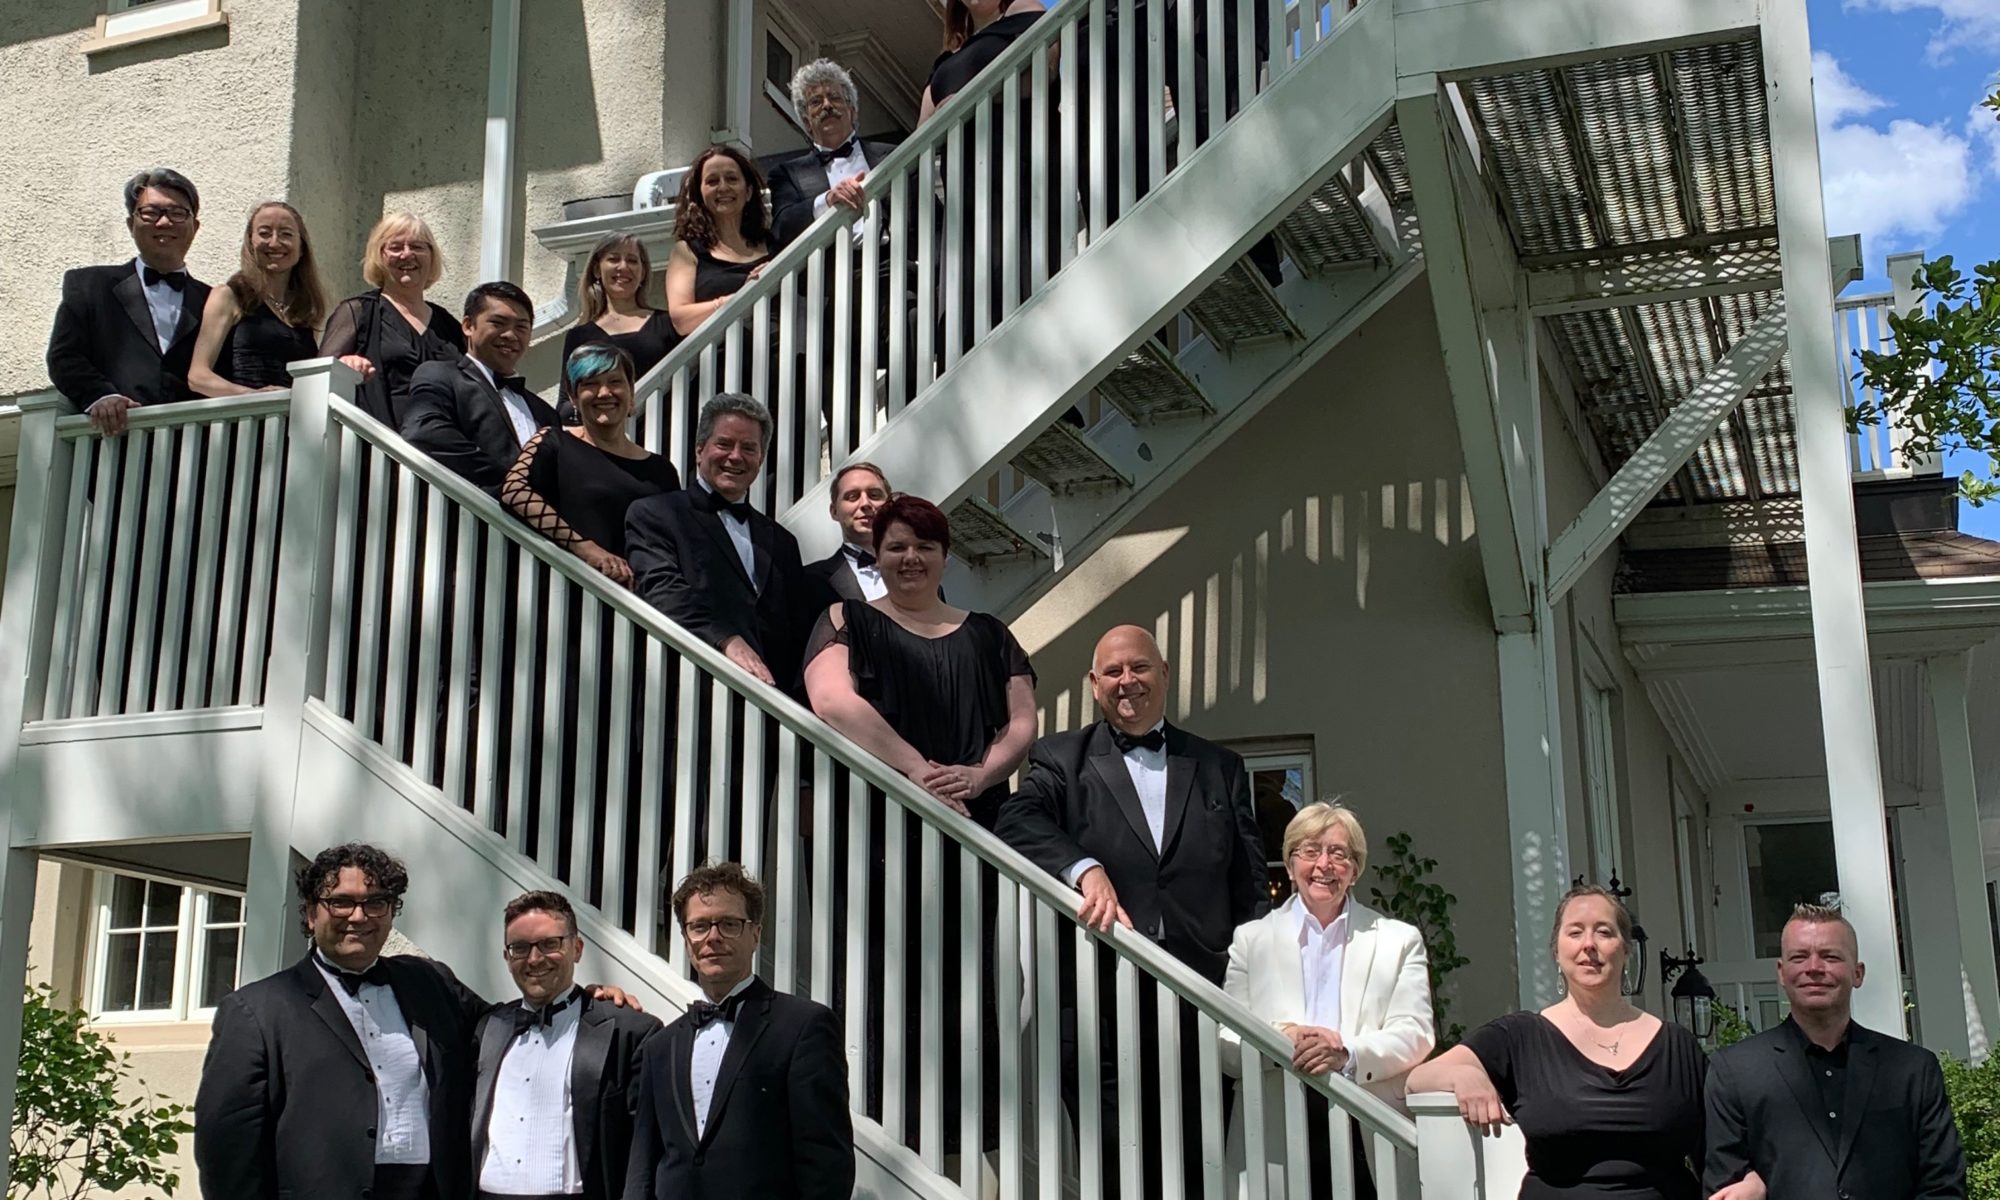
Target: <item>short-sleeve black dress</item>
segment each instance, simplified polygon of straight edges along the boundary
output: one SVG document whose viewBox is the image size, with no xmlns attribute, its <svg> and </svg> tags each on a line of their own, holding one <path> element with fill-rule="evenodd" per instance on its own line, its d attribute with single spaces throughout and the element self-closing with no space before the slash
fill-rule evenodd
<svg viewBox="0 0 2000 1200">
<path fill-rule="evenodd" d="M 553 428 L 537 435 L 526 475 L 526 484 L 578 534 L 621 558 L 625 556 L 625 514 L 633 501 L 678 489 L 681 483 L 671 459 L 651 453 L 634 460 L 606 452 L 580 435 Z"/>
<path fill-rule="evenodd" d="M 363 384 L 358 396 L 359 406 L 393 430 L 400 429 L 400 417 L 408 400 L 410 381 L 418 365 L 435 360 L 453 361 L 467 349 L 461 322 L 435 303 L 430 303 L 427 328 L 417 331 L 382 294 L 378 288 L 341 302 L 331 315 L 319 347 L 320 354 L 331 357 L 358 354 L 370 360 L 377 373 Z"/>
<path fill-rule="evenodd" d="M 291 387 L 291 378 L 286 365 L 291 362 L 315 357 L 315 340 L 311 329 L 287 324 L 265 303 L 259 302 L 253 310 L 242 315 L 229 331 L 217 359 L 217 373 L 240 386 L 256 389 Z"/>
<path fill-rule="evenodd" d="M 1697 1173 L 1703 1158 L 1705 1055 L 1692 1033 L 1668 1021 L 1625 1069 L 1613 1070 L 1586 1058 L 1550 1020 L 1536 1012 L 1515 1012 L 1473 1030 L 1463 1043 L 1477 1056 L 1525 1139 L 1528 1172 L 1519 1196 L 1527 1200 L 1701 1200 Z"/>
<path fill-rule="evenodd" d="M 626 333 L 612 333 L 595 323 L 579 323 L 565 334 L 562 350 L 562 361 L 566 365 L 571 352 L 584 345 L 601 342 L 619 347 L 633 358 L 635 370 L 635 383 L 669 354 L 682 340 L 665 310 L 653 310 L 640 328 Z M 576 424 L 572 388 L 565 371 L 560 371 L 558 414 L 563 424 Z"/>
</svg>

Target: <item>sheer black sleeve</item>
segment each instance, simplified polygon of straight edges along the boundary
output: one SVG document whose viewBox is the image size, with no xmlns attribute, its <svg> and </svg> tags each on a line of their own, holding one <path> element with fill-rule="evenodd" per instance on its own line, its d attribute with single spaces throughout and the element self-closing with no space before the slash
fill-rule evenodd
<svg viewBox="0 0 2000 1200">
<path fill-rule="evenodd" d="M 318 349 L 319 354 L 326 357 L 339 357 L 360 352 L 360 332 L 368 304 L 368 296 L 356 296 L 343 301 L 335 307 L 328 319 Z"/>
</svg>

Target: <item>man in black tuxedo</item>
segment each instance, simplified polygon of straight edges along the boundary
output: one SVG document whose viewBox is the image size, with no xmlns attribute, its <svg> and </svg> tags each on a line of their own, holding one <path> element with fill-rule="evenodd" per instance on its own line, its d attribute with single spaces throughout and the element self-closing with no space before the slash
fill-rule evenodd
<svg viewBox="0 0 2000 1200">
<path fill-rule="evenodd" d="M 469 349 L 455 361 L 425 362 L 412 374 L 409 399 L 401 418 L 401 436 L 463 477 L 495 496 L 526 441 L 540 428 L 557 422 L 553 408 L 526 388 L 525 381 L 513 372 L 527 346 L 533 322 L 533 302 L 520 288 L 508 282 L 490 282 L 474 288 L 467 296 L 462 325 Z"/>
<path fill-rule="evenodd" d="M 854 1190 L 855 1156 L 839 1027 L 831 1010 L 813 1001 L 776 992 L 752 973 L 762 933 L 763 888 L 736 863 L 700 866 L 677 886 L 671 900 L 704 997 L 646 1048 L 625 1200 L 720 1200 L 742 1196 L 765 1200 L 848 1200 Z"/>
<path fill-rule="evenodd" d="M 1083 893 L 1080 920 L 1101 931 L 1119 923 L 1144 934 L 1219 988 L 1234 929 L 1268 911 L 1265 857 L 1242 757 L 1164 722 L 1170 671 L 1150 633 L 1133 625 L 1107 631 L 1097 644 L 1088 678 L 1104 719 L 1082 729 L 1043 737 L 1031 748 L 1025 782 L 1001 807 L 995 832 L 1033 862 Z M 1108 1000 L 1099 1007 L 1106 1193 L 1113 1193 L 1117 1164 L 1116 1016 Z M 1059 964 L 1065 1097 L 1076 1112 L 1078 1043 L 1073 958 L 1065 954 Z M 1184 1085 L 1182 1122 L 1187 1178 L 1199 1180 L 1200 1139 L 1187 1133 L 1220 1116 L 1199 1111 L 1199 1089 Z M 1148 1106 L 1142 1135 L 1149 1176 L 1146 1194 L 1159 1194 L 1161 1180 L 1151 1177 L 1165 1157 L 1156 1106 Z M 1199 1079 L 1192 1009 L 1183 1006 L 1182 1081 Z M 1138 1002 L 1141 1046 L 1151 1046 L 1159 1036 L 1157 1008 L 1147 987 Z M 1111 997 L 1113 960 L 1108 951 L 1099 954 L 1100 996 Z M 1142 1094 L 1156 1094 L 1155 1054 L 1143 1052 Z"/>
<path fill-rule="evenodd" d="M 96 428 L 107 437 L 124 433 L 130 408 L 191 399 L 186 379 L 209 286 L 189 277 L 184 260 L 198 229 L 199 195 L 191 182 L 174 170 L 156 167 L 133 176 L 123 188 L 129 228 L 138 252 L 138 259 L 117 265 L 75 268 L 66 272 L 47 351 L 48 377 L 59 392 L 87 412 Z"/>
<path fill-rule="evenodd" d="M 844 467 L 832 478 L 830 514 L 842 531 L 842 545 L 833 555 L 804 567 L 808 577 L 823 586 L 829 597 L 827 603 L 845 599 L 874 600 L 886 596 L 887 588 L 876 563 L 873 547 L 873 519 L 877 510 L 887 503 L 892 493 L 880 468 L 868 462 L 855 462 Z"/>
<path fill-rule="evenodd" d="M 819 59 L 800 68 L 791 79 L 790 94 L 796 115 L 813 143 L 805 153 L 772 166 L 769 180 L 775 249 L 790 245 L 819 216 L 835 206 L 861 211 L 865 206 L 863 184 L 870 167 L 881 162 L 895 149 L 892 144 L 857 137 L 858 92 L 849 73 L 829 59 Z M 865 223 L 856 222 L 856 242 L 865 236 Z"/>
<path fill-rule="evenodd" d="M 751 508 L 747 496 L 764 463 L 772 431 L 771 416 L 760 402 L 744 394 L 723 393 L 706 402 L 698 419 L 695 480 L 691 487 L 638 500 L 627 512 L 627 558 L 634 575 L 633 589 L 668 617 L 717 648 L 754 677 L 788 691 L 799 691 L 805 635 L 818 615 L 815 589 L 806 579 L 796 538 L 776 522 Z"/>
<path fill-rule="evenodd" d="M 1836 908 L 1799 904 L 1782 931 L 1778 977 L 1792 1007 L 1786 1022 L 1717 1052 L 1710 1061 L 1706 1087 L 1707 1122 L 1704 1191 L 1721 1200 L 1767 1195 L 1772 1200 L 1943 1200 L 1967 1195 L 1967 1167 L 1937 1057 L 1919 1046 L 1862 1027 L 1851 1020 L 1851 993 L 1866 977 L 1853 927 Z"/>
<path fill-rule="evenodd" d="M 613 1200 L 622 1195 L 628 1167 L 643 1048 L 662 1027 L 659 1018 L 596 1000 L 575 983 L 576 966 L 584 950 L 571 903 L 557 892 L 531 891 L 510 901 L 504 911 L 504 959 L 522 998 L 490 1010 L 476 1027 L 477 1075 L 473 1096 L 471 1157 L 479 1200 L 525 1197 L 583 1196 L 592 1200 Z"/>
</svg>

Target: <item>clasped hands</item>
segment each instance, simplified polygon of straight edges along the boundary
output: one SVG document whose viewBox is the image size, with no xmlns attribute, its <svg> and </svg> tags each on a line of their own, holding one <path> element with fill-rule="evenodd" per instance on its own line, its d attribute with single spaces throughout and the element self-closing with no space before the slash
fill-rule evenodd
<svg viewBox="0 0 2000 1200">
<path fill-rule="evenodd" d="M 927 760 L 923 767 L 907 773 L 908 778 L 936 798 L 961 815 L 970 816 L 969 801 L 985 789 L 983 775 L 979 767 L 956 765 L 945 765 Z"/>
<path fill-rule="evenodd" d="M 1293 1067 L 1303 1074 L 1313 1075 L 1344 1070 L 1350 1056 L 1350 1052 L 1337 1032 L 1321 1027 L 1296 1024 L 1281 1026 L 1281 1031 L 1290 1038 L 1294 1046 Z"/>
</svg>

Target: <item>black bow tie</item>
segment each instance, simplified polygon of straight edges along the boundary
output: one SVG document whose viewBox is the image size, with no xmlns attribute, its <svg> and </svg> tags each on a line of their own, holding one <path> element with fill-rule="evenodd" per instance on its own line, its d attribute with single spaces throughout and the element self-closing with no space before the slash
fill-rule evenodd
<svg viewBox="0 0 2000 1200">
<path fill-rule="evenodd" d="M 720 514 L 727 513 L 747 522 L 753 510 L 748 500 L 730 501 L 717 492 L 703 487 L 698 501 L 711 513 Z"/>
<path fill-rule="evenodd" d="M 738 991 L 717 1004 L 703 999 L 692 1002 L 687 1009 L 688 1015 L 694 1019 L 695 1029 L 699 1030 L 718 1019 L 734 1023 L 747 993 Z"/>
<path fill-rule="evenodd" d="M 162 282 L 171 289 L 177 291 L 183 290 L 187 280 L 187 273 L 183 270 L 164 272 L 157 271 L 149 266 L 142 266 L 142 281 L 145 286 L 150 287 Z"/>
<path fill-rule="evenodd" d="M 835 160 L 848 156 L 856 147 L 858 143 L 858 136 L 851 136 L 841 146 L 830 150 L 814 146 L 813 152 L 821 166 L 825 167 Z"/>
<path fill-rule="evenodd" d="M 1164 727 L 1157 727 L 1141 735 L 1133 736 L 1113 727 L 1111 733 L 1114 743 L 1122 754 L 1128 754 L 1137 749 L 1156 751 L 1163 749 L 1165 742 Z"/>
<path fill-rule="evenodd" d="M 332 973 L 335 980 L 350 997 L 358 997 L 360 987 L 364 984 L 390 986 L 390 973 L 385 961 L 379 959 L 363 972 L 349 972 L 334 966 L 322 957 L 318 960 L 324 968 Z"/>
<path fill-rule="evenodd" d="M 496 386 L 504 392 L 510 390 L 525 395 L 527 388 L 525 376 L 515 375 L 496 376 Z"/>
<path fill-rule="evenodd" d="M 547 1029 L 551 1027 L 555 1016 L 566 1008 L 575 997 L 574 990 L 560 1001 L 546 1004 L 541 1009 L 530 1009 L 525 1006 L 515 1012 L 514 1031 L 516 1036 L 535 1028 Z"/>
<path fill-rule="evenodd" d="M 867 568 L 874 567 L 877 561 L 875 555 L 869 551 L 850 544 L 844 544 L 843 549 L 857 568 Z"/>
</svg>

